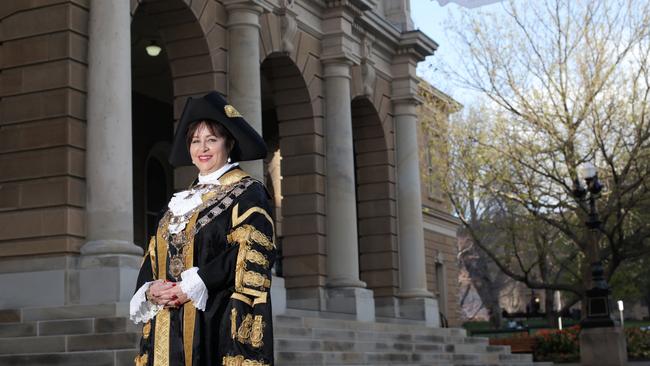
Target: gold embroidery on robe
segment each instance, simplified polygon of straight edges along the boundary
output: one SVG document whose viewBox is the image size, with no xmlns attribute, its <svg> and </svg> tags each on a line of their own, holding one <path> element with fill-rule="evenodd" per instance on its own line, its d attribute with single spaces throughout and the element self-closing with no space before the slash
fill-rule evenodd
<svg viewBox="0 0 650 366">
<path fill-rule="evenodd" d="M 184 352 L 185 366 L 192 366 L 193 348 L 193 341 L 195 328 L 196 310 L 195 306 L 190 302 L 186 302 L 183 306 L 183 334 Z M 194 249 L 194 237 L 193 233 L 195 228 L 199 212 L 199 211 L 193 214 L 188 223 L 185 230 L 187 237 L 187 248 L 184 252 L 184 262 L 185 268 L 189 268 L 193 267 Z"/>
<path fill-rule="evenodd" d="M 254 302 L 246 296 L 240 293 L 234 292 L 231 296 L 232 299 L 235 299 L 245 303 L 247 305 L 252 307 L 254 304 Z"/>
<path fill-rule="evenodd" d="M 232 215 L 231 219 L 232 223 L 232 227 L 236 227 L 243 222 L 250 216 L 254 213 L 258 213 L 263 215 L 272 226 L 272 232 L 273 242 L 275 245 L 275 239 L 274 222 L 270 215 L 263 208 L 257 207 L 251 207 L 245 212 L 241 215 L 239 215 L 239 208 L 237 203 L 232 210 Z"/>
<path fill-rule="evenodd" d="M 237 332 L 237 340 L 241 343 L 250 343 L 250 339 L 251 329 L 253 321 L 253 316 L 252 318 L 251 314 L 247 314 L 242 321 L 242 322 Z"/>
<path fill-rule="evenodd" d="M 243 275 L 243 283 L 249 286 L 261 288 L 261 287 L 270 288 L 270 280 L 261 274 L 255 272 L 249 271 L 245 271 Z"/>
<path fill-rule="evenodd" d="M 246 260 L 249 262 L 257 264 L 263 267 L 264 268 L 268 268 L 269 264 L 269 262 L 263 254 L 253 249 L 249 249 L 246 254 Z"/>
<path fill-rule="evenodd" d="M 148 361 L 148 357 L 147 353 L 144 353 L 144 354 L 136 356 L 134 360 L 135 366 L 146 366 Z"/>
<path fill-rule="evenodd" d="M 148 321 L 148 322 L 144 324 L 142 331 L 143 335 L 143 337 L 146 341 L 149 338 L 151 329 L 151 321 Z"/>
<path fill-rule="evenodd" d="M 251 225 L 243 225 L 238 227 L 229 234 L 228 233 L 227 240 L 231 243 L 239 243 L 240 245 L 244 243 L 249 244 L 252 242 L 254 242 L 264 247 L 269 250 L 273 250 L 275 247 L 274 243 L 270 241 L 268 237 L 264 234 Z"/>
<path fill-rule="evenodd" d="M 169 309 L 161 309 L 155 317 L 156 320 L 155 325 L 155 335 L 154 358 L 154 366 L 168 366 L 170 353 L 169 347 L 170 335 L 170 314 Z"/>
<path fill-rule="evenodd" d="M 242 179 L 249 176 L 249 174 L 240 169 L 234 169 L 230 171 L 221 176 L 218 180 L 221 185 L 230 185 L 238 182 Z"/>
<path fill-rule="evenodd" d="M 234 339 L 236 338 L 237 332 L 237 326 L 236 322 L 237 318 L 237 310 L 234 308 L 232 308 L 231 311 L 231 318 L 230 316 L 231 324 L 231 338 Z"/>
<path fill-rule="evenodd" d="M 267 301 L 267 297 L 268 293 L 264 292 L 266 293 L 263 293 L 258 297 L 254 300 L 252 306 L 254 306 L 260 304 L 265 304 Z"/>
<path fill-rule="evenodd" d="M 263 346 L 263 332 L 266 325 L 263 321 L 262 315 L 256 315 L 252 325 L 250 337 L 251 345 L 256 348 Z"/>
<path fill-rule="evenodd" d="M 249 359 L 245 359 L 243 355 L 236 356 L 223 356 L 222 366 L 270 366 L 263 362 Z"/>
</svg>

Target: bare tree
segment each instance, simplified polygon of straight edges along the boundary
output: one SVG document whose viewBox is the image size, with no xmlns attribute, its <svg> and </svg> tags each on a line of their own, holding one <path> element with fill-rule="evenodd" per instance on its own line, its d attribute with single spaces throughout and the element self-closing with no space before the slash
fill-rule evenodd
<svg viewBox="0 0 650 366">
<path fill-rule="evenodd" d="M 650 3 L 646 1 L 620 0 L 545 0 L 510 3 L 504 6 L 506 16 L 486 13 L 468 13 L 451 24 L 458 41 L 457 48 L 464 63 L 450 72 L 466 87 L 479 92 L 487 99 L 485 103 L 462 114 L 450 124 L 448 151 L 440 155 L 440 179 L 456 213 L 476 245 L 507 275 L 531 288 L 550 292 L 559 290 L 573 297 L 568 306 L 583 298 L 591 280 L 590 263 L 598 259 L 605 261 L 608 279 L 624 263 L 646 257 L 650 252 L 650 226 L 644 218 L 644 210 L 650 202 L 650 122 L 648 118 L 650 90 Z M 573 198 L 574 183 L 580 181 L 579 167 L 586 162 L 594 162 L 607 188 L 597 204 L 602 224 L 600 239 L 596 244 L 585 228 L 589 206 Z M 496 241 L 493 233 L 497 228 L 500 232 Z"/>
</svg>

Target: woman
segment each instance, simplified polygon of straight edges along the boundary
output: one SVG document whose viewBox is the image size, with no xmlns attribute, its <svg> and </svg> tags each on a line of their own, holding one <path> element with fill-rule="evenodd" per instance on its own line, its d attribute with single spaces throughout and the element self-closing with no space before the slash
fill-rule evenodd
<svg viewBox="0 0 650 366">
<path fill-rule="evenodd" d="M 175 137 L 170 162 L 176 166 L 194 164 L 199 170 L 198 178 L 189 189 L 175 194 L 169 202 L 168 209 L 160 221 L 156 236 L 151 239 L 140 270 L 136 290 L 130 305 L 131 320 L 144 323 L 140 352 L 134 361 L 137 366 L 197 365 L 260 366 L 273 364 L 273 344 L 270 290 L 271 272 L 275 254 L 274 231 L 267 193 L 263 185 L 241 170 L 236 161 L 260 159 L 266 155 L 266 147 L 261 137 L 220 94 L 213 92 L 201 98 L 189 99 L 184 108 Z"/>
</svg>

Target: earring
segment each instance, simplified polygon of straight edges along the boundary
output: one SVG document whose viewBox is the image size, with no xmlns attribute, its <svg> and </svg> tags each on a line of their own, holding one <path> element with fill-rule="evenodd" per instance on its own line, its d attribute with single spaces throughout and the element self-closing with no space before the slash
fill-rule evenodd
<svg viewBox="0 0 650 366">
<path fill-rule="evenodd" d="M 231 159 L 232 158 L 228 157 L 227 162 L 230 163 L 231 163 Z"/>
</svg>

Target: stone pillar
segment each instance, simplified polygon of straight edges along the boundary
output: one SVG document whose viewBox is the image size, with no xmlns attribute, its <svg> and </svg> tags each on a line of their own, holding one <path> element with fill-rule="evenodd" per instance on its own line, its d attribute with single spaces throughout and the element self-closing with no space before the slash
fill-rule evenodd
<svg viewBox="0 0 650 366">
<path fill-rule="evenodd" d="M 81 248 L 80 275 L 80 302 L 85 303 L 95 303 L 121 301 L 128 301 L 134 290 L 142 249 L 133 244 L 133 200 L 131 118 L 131 75 L 130 0 L 101 1 L 93 0 L 90 4 L 87 116 L 86 183 L 86 209 L 87 243 Z"/>
<path fill-rule="evenodd" d="M 326 194 L 327 226 L 326 230 L 328 251 L 327 262 L 328 278 L 327 283 L 326 308 L 330 311 L 356 313 L 359 320 L 374 320 L 374 300 L 372 291 L 365 288 L 366 284 L 359 279 L 359 260 L 357 226 L 355 177 L 351 110 L 350 75 L 351 62 L 339 59 L 325 61 L 323 75 L 325 87 L 326 164 L 327 184 Z"/>
<path fill-rule="evenodd" d="M 400 269 L 400 316 L 408 318 L 425 319 L 430 325 L 439 326 L 439 318 L 437 301 L 433 299 L 433 295 L 427 290 L 425 252 L 421 194 L 421 182 L 417 133 L 417 114 L 416 110 L 417 100 L 410 98 L 394 101 L 394 119 L 396 142 L 397 192 Z"/>
<path fill-rule="evenodd" d="M 257 132 L 263 136 L 262 121 L 260 60 L 260 46 L 260 16 L 265 10 L 269 10 L 261 0 L 223 0 L 222 2 L 228 12 L 227 28 L 228 32 L 228 100 L 244 117 Z M 284 279 L 273 276 L 272 298 L 274 314 L 283 313 L 286 308 L 286 290 L 284 284 Z M 263 159 L 260 160 L 241 162 L 240 167 L 259 180 L 264 181 L 264 170 Z"/>
<path fill-rule="evenodd" d="M 246 0 L 224 0 L 223 2 L 228 12 L 228 19 L 227 23 L 229 47 L 228 52 L 228 100 L 244 117 L 258 133 L 262 134 L 262 118 L 261 93 L 259 40 L 260 24 L 260 16 L 264 10 L 258 1 Z M 254 161 L 241 163 L 242 168 L 255 177 L 263 181 L 264 176 L 262 159 Z"/>
<path fill-rule="evenodd" d="M 580 365 L 585 366 L 620 366 L 627 365 L 628 361 L 626 345 L 626 338 L 624 330 L 620 327 L 600 327 L 596 328 L 583 328 L 580 332 L 580 351 L 581 360 Z"/>
</svg>

